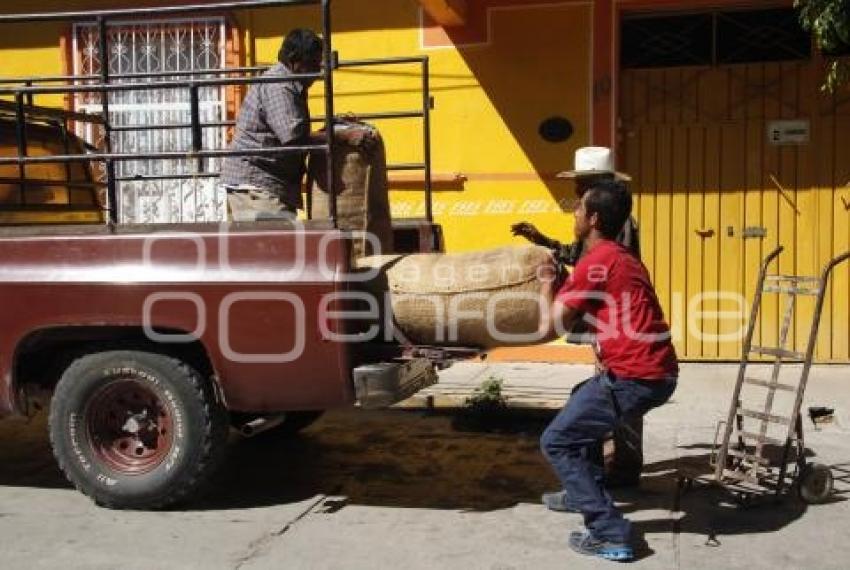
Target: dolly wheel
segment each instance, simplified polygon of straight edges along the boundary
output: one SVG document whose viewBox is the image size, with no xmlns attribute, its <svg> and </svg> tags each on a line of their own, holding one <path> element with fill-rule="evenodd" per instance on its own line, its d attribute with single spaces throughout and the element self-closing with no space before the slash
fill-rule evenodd
<svg viewBox="0 0 850 570">
<path fill-rule="evenodd" d="M 828 500 L 833 491 L 833 475 L 829 467 L 825 465 L 816 463 L 807 464 L 802 468 L 798 478 L 798 493 L 801 500 L 808 504 L 819 504 Z"/>
</svg>

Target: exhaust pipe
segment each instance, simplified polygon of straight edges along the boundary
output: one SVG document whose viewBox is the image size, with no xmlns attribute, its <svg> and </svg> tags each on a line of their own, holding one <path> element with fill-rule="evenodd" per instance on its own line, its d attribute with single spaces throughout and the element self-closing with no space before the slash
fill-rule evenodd
<svg viewBox="0 0 850 570">
<path fill-rule="evenodd" d="M 286 417 L 285 413 L 275 415 L 261 416 L 256 418 L 239 426 L 238 429 L 241 434 L 245 437 L 252 437 L 279 426 L 285 421 Z"/>
</svg>

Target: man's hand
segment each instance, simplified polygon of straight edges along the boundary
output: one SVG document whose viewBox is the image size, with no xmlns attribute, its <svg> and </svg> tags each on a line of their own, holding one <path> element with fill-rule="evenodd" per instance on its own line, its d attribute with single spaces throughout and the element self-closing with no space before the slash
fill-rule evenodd
<svg viewBox="0 0 850 570">
<path fill-rule="evenodd" d="M 347 128 L 342 128 L 335 131 L 336 140 L 354 146 L 358 146 L 363 143 L 364 139 L 368 137 L 369 133 L 366 129 L 351 127 Z"/>
<path fill-rule="evenodd" d="M 351 127 L 347 128 L 342 128 L 335 131 L 335 136 L 336 140 L 345 144 L 355 147 L 366 149 L 367 151 L 371 149 L 377 144 L 379 140 L 377 131 L 367 127 Z"/>
<path fill-rule="evenodd" d="M 511 225 L 511 231 L 514 236 L 520 236 L 528 240 L 533 243 L 540 245 L 545 245 L 546 239 L 543 235 L 533 224 L 526 222 L 522 222 Z"/>
</svg>

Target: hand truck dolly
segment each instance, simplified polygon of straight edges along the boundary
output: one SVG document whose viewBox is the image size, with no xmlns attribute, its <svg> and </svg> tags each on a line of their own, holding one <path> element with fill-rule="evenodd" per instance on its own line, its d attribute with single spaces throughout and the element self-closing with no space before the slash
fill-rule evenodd
<svg viewBox="0 0 850 570">
<path fill-rule="evenodd" d="M 850 258 L 850 251 L 835 257 L 825 267 L 819 277 L 767 274 L 769 266 L 785 249 L 780 246 L 770 253 L 761 264 L 736 382 L 726 420 L 718 422 L 710 462 L 713 471 L 708 482 L 720 485 L 734 495 L 740 504 L 748 504 L 756 497 L 773 496 L 778 499 L 788 490 L 794 489 L 806 504 L 816 504 L 828 500 L 833 490 L 833 476 L 829 467 L 823 464 L 806 462 L 803 425 L 800 412 L 812 362 L 825 295 L 831 273 L 837 265 Z M 765 293 L 777 294 L 786 300 L 776 347 L 753 345 L 753 336 L 762 311 L 762 298 Z M 814 312 L 804 354 L 788 348 L 789 333 L 798 296 L 815 296 Z M 773 357 L 770 379 L 754 378 L 747 374 L 752 354 Z M 780 378 L 781 366 L 787 363 L 802 363 L 801 373 L 794 383 Z M 780 391 L 787 396 L 785 410 L 784 414 L 777 410 L 777 395 Z M 680 486 L 689 486 L 694 482 L 692 477 L 680 477 Z M 743 398 L 744 391 L 755 393 L 749 398 Z"/>
</svg>

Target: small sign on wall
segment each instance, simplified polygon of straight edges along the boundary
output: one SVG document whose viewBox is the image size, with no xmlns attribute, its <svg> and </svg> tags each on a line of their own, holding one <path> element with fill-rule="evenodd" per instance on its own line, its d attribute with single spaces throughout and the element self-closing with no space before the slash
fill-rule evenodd
<svg viewBox="0 0 850 570">
<path fill-rule="evenodd" d="M 776 120 L 774 121 L 769 121 L 767 129 L 768 142 L 773 145 L 801 145 L 808 144 L 810 140 L 810 120 Z"/>
</svg>

